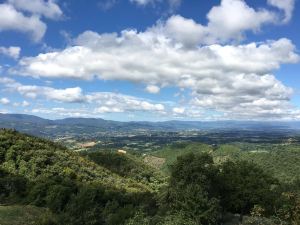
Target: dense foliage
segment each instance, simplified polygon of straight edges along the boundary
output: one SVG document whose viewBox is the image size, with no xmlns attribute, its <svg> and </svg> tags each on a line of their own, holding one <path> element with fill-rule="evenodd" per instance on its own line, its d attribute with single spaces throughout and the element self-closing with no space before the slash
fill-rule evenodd
<svg viewBox="0 0 300 225">
<path fill-rule="evenodd" d="M 15 212 L 13 205 L 33 205 L 38 207 L 31 210 L 33 216 L 39 208 L 42 213 L 31 223 L 37 225 L 96 225 L 100 224 L 117 225 L 212 225 L 225 223 L 230 224 L 286 224 L 295 225 L 300 224 L 300 182 L 283 182 L 279 179 L 275 178 L 271 172 L 262 168 L 249 160 L 236 159 L 232 157 L 216 161 L 216 150 L 204 145 L 177 145 L 176 148 L 188 149 L 188 153 L 184 154 L 179 150 L 175 153 L 178 158 L 169 160 L 169 177 L 166 182 L 164 176 L 158 171 L 144 164 L 139 157 L 131 155 L 117 154 L 113 152 L 98 152 L 81 155 L 49 141 L 21 134 L 17 132 L 8 130 L 0 130 L 0 204 L 11 205 L 9 210 L 1 209 L 7 216 L 10 211 Z M 222 155 L 226 151 L 231 154 L 236 154 L 238 149 L 230 150 L 227 147 L 222 150 Z"/>
<path fill-rule="evenodd" d="M 96 152 L 90 152 L 82 154 L 90 160 L 107 169 L 123 177 L 130 178 L 138 182 L 150 186 L 154 190 L 159 189 L 165 182 L 166 178 L 162 173 L 147 165 L 139 158 L 131 154 L 121 154 L 114 151 L 100 151 Z"/>
<path fill-rule="evenodd" d="M 150 153 L 154 156 L 164 158 L 165 162 L 161 169 L 166 172 L 168 172 L 168 167 L 174 163 L 178 156 L 189 153 L 198 153 L 207 152 L 212 154 L 215 163 L 222 163 L 231 160 L 233 161 L 240 160 L 252 162 L 259 165 L 263 170 L 268 172 L 281 181 L 287 183 L 294 182 L 300 179 L 300 145 L 294 144 L 274 144 L 266 143 L 262 144 L 246 143 L 238 143 L 215 145 L 209 145 L 201 143 L 190 143 L 179 143 L 171 145 L 168 145 L 160 150 Z"/>
<path fill-rule="evenodd" d="M 21 134 L 15 131 L 5 130 L 0 130 L 0 153 L 1 157 L 0 172 L 0 203 L 10 204 L 14 203 L 23 204 L 32 204 L 37 206 L 50 208 L 52 212 L 58 215 L 58 221 L 62 224 L 120 224 L 132 216 L 137 211 L 146 208 L 152 209 L 152 204 L 155 204 L 154 199 L 153 189 L 149 186 L 135 181 L 129 177 L 122 176 L 96 164 L 79 155 L 49 141 Z"/>
</svg>

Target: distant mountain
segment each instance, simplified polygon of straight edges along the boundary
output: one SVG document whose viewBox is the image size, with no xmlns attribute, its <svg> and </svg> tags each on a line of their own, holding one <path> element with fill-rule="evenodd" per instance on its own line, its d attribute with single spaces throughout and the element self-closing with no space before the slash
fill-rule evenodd
<svg viewBox="0 0 300 225">
<path fill-rule="evenodd" d="M 34 123 L 45 124 L 49 124 L 53 122 L 53 121 L 46 119 L 41 118 L 36 116 L 23 114 L 0 114 L 0 117 L 1 123 L 9 122 L 7 123 L 15 122 Z"/>
<path fill-rule="evenodd" d="M 7 128 L 14 129 L 31 134 L 39 136 L 49 136 L 48 134 L 44 132 L 45 128 L 45 127 L 50 126 L 55 124 L 54 121 L 49 120 L 45 119 L 35 116 L 31 115 L 19 114 L 0 114 L 0 127 L 3 128 Z"/>
<path fill-rule="evenodd" d="M 123 122 L 109 120 L 105 120 L 100 118 L 69 118 L 54 120 L 44 119 L 36 116 L 23 114 L 0 114 L 0 128 L 9 128 L 35 135 L 45 137 L 54 137 L 68 135 L 94 134 L 98 132 L 122 132 L 145 131 L 164 131 L 169 132 L 191 130 L 214 131 L 231 131 L 229 130 L 256 131 L 300 131 L 300 122 L 272 122 L 250 121 L 176 121 L 176 120 L 160 122 L 137 121 Z"/>
</svg>

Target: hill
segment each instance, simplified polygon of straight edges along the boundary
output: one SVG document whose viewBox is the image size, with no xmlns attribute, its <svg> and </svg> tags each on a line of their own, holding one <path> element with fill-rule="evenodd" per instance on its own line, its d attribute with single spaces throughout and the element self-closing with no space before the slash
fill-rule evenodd
<svg viewBox="0 0 300 225">
<path fill-rule="evenodd" d="M 151 152 L 151 155 L 164 159 L 165 163 L 161 167 L 162 171 L 167 172 L 170 165 L 171 165 L 176 161 L 177 157 L 190 153 L 196 153 L 207 152 L 212 155 L 216 163 L 222 163 L 228 160 L 245 160 L 257 164 L 283 182 L 293 182 L 300 179 L 300 145 L 292 144 L 254 144 L 245 143 L 223 144 L 216 146 L 209 145 L 201 143 L 174 143 L 176 144 L 169 145 L 157 151 Z"/>
<path fill-rule="evenodd" d="M 52 178 L 56 176 L 67 178 L 81 182 L 87 182 L 96 181 L 104 185 L 110 185 L 119 188 L 123 188 L 138 191 L 148 190 L 147 187 L 134 182 L 128 178 L 122 177 L 119 175 L 80 156 L 78 153 L 67 150 L 66 148 L 47 140 L 29 136 L 14 131 L 6 130 L 0 130 L 0 167 L 9 173 L 22 176 L 31 181 L 34 181 L 43 178 Z"/>
<path fill-rule="evenodd" d="M 97 224 L 119 224 L 134 215 L 136 211 L 149 207 L 154 201 L 153 196 L 165 182 L 164 178 L 159 176 L 154 170 L 132 156 L 117 155 L 122 162 L 122 167 L 114 161 L 110 165 L 103 163 L 99 163 L 99 158 L 95 155 L 83 156 L 64 147 L 47 140 L 23 134 L 11 130 L 1 129 L 0 134 L 0 205 L 5 204 L 0 211 L 4 215 L 0 220 L 0 224 L 4 224 L 22 208 L 19 217 L 28 217 L 28 221 L 35 217 L 38 211 L 42 212 L 43 208 L 32 208 L 25 206 L 15 206 L 22 204 L 49 208 L 60 224 L 90 224 L 89 221 L 96 219 Z M 128 170 L 120 172 L 124 165 Z M 110 158 L 102 154 L 101 157 Z"/>
<path fill-rule="evenodd" d="M 145 165 L 142 160 L 143 155 L 135 154 L 119 154 L 110 151 L 98 152 L 88 152 L 84 154 L 73 152 L 51 141 L 19 133 L 15 131 L 2 129 L 0 133 L 0 224 L 16 224 L 21 223 L 36 225 L 133 225 L 206 224 L 211 225 L 226 224 L 231 225 L 244 224 L 282 224 L 283 219 L 288 224 L 299 224 L 300 205 L 299 182 L 286 183 L 277 179 L 265 169 L 248 160 L 241 161 L 239 145 L 233 146 L 228 145 L 219 147 L 196 143 L 177 143 L 169 146 L 161 151 L 155 151 L 156 157 L 165 157 L 165 162 L 172 166 L 166 176 L 159 172 L 153 167 Z M 238 160 L 227 161 L 227 157 L 234 159 L 238 155 Z"/>
<path fill-rule="evenodd" d="M 90 152 L 82 154 L 88 159 L 109 170 L 123 177 L 130 178 L 138 182 L 150 186 L 154 190 L 158 189 L 166 183 L 166 177 L 158 170 L 144 163 L 141 158 L 131 154 L 120 154 L 114 151 L 99 151 L 97 152 Z"/>
</svg>

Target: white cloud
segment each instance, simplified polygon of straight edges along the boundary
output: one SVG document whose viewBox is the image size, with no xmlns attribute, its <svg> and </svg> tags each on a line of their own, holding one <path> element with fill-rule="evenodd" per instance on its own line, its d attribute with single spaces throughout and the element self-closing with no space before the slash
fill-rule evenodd
<svg viewBox="0 0 300 225">
<path fill-rule="evenodd" d="M 20 63 L 22 73 L 29 76 L 59 78 L 64 77 L 82 79 L 94 79 L 94 77 L 105 80 L 125 80 L 147 84 L 149 92 L 158 91 L 151 86 L 175 86 L 193 91 L 191 105 L 230 114 L 230 111 L 249 110 L 253 113 L 253 117 L 267 114 L 267 111 L 251 110 L 251 104 L 262 99 L 268 99 L 267 103 L 274 104 L 270 101 L 281 101 L 283 108 L 288 104 L 292 94 L 291 89 L 285 86 L 272 75 L 273 71 L 280 68 L 281 63 L 298 63 L 299 57 L 295 52 L 295 46 L 287 39 L 280 39 L 276 41 L 268 41 L 259 44 L 253 43 L 242 45 L 212 45 L 190 48 L 181 47 L 179 42 L 174 42 L 164 35 L 155 33 L 151 29 L 143 33 L 139 33 L 133 30 L 123 31 L 121 36 L 114 34 L 99 34 L 89 31 L 82 34 L 75 40 L 76 46 L 72 46 L 62 51 L 41 54 L 36 57 L 23 58 Z M 275 115 L 270 109 L 270 114 Z"/>
<path fill-rule="evenodd" d="M 0 54 L 2 54 L 6 56 L 10 57 L 14 59 L 18 59 L 20 55 L 21 49 L 20 47 L 12 46 L 8 47 L 0 47 Z"/>
<path fill-rule="evenodd" d="M 291 114 L 290 112 L 294 110 L 290 103 L 290 99 L 293 92 L 291 88 L 286 87 L 272 75 L 258 76 L 254 74 L 250 75 L 241 74 L 231 78 L 232 80 L 222 86 L 213 86 L 210 90 L 208 86 L 206 95 L 199 91 L 195 91 L 191 104 L 195 107 L 210 109 L 224 113 L 224 117 L 231 118 L 240 118 L 244 119 L 249 118 L 276 118 Z"/>
<path fill-rule="evenodd" d="M 269 4 L 280 9 L 284 11 L 285 15 L 283 22 L 285 23 L 290 21 L 292 17 L 292 15 L 294 8 L 295 4 L 295 0 L 267 0 L 268 4 Z"/>
<path fill-rule="evenodd" d="M 176 15 L 169 18 L 165 24 L 153 28 L 159 30 L 159 32 L 163 31 L 169 38 L 174 39 L 188 47 L 203 44 L 225 43 L 231 41 L 239 41 L 243 39 L 247 31 L 257 32 L 260 31 L 263 26 L 267 24 L 280 24 L 282 19 L 279 13 L 273 10 L 268 10 L 263 8 L 257 9 L 252 8 L 243 0 L 221 0 L 221 4 L 213 7 L 208 13 L 207 16 L 208 21 L 207 25 L 200 24 L 191 19 L 183 18 L 182 16 Z M 283 20 L 283 22 L 291 17 L 294 4 L 294 0 L 289 0 L 285 3 L 280 0 L 268 0 L 269 4 L 273 5 L 284 10 L 286 12 L 286 16 Z M 150 3 L 154 4 L 154 1 L 146 0 L 138 1 L 140 0 L 133 0 L 142 6 Z M 170 0 L 169 3 L 175 7 L 175 5 L 180 5 L 182 1 L 174 0 Z"/>
<path fill-rule="evenodd" d="M 4 97 L 0 99 L 0 104 L 7 105 L 10 103 L 10 100 L 7 98 Z"/>
<path fill-rule="evenodd" d="M 0 83 L 9 91 L 18 92 L 24 97 L 37 99 L 40 98 L 46 98 L 47 100 L 54 101 L 61 103 L 83 103 L 91 106 L 92 110 L 89 110 L 91 114 L 99 113 L 103 113 L 138 111 L 155 112 L 162 113 L 166 110 L 164 104 L 152 102 L 148 100 L 127 95 L 110 92 L 93 92 L 84 94 L 80 87 L 60 89 L 51 88 L 51 87 L 31 85 L 23 85 L 10 78 L 2 77 L 0 79 Z M 25 107 L 29 105 L 28 101 L 23 101 L 22 106 Z"/>
<path fill-rule="evenodd" d="M 186 111 L 184 107 L 174 107 L 172 110 L 174 114 L 182 114 L 186 112 L 184 111 Z"/>
<path fill-rule="evenodd" d="M 28 85 L 23 85 L 10 78 L 3 77 L 1 78 L 0 79 L 0 84 L 1 84 L 6 87 L 9 91 L 12 91 L 17 92 L 24 96 L 30 98 L 34 98 L 32 99 L 43 97 L 49 100 L 50 100 L 67 103 L 77 103 L 85 101 L 85 98 L 82 92 L 81 88 L 77 87 L 73 88 L 57 89 L 49 87 L 44 86 Z M 26 101 L 24 105 L 27 105 Z"/>
<path fill-rule="evenodd" d="M 63 15 L 63 13 L 59 6 L 58 6 L 54 0 L 8 0 L 9 3 L 19 10 L 29 12 L 33 14 L 40 15 L 42 15 L 48 18 L 56 20 L 57 19 L 61 18 Z"/>
<path fill-rule="evenodd" d="M 260 30 L 261 26 L 265 24 L 277 22 L 277 16 L 274 12 L 263 9 L 256 10 L 248 6 L 244 0 L 222 0 L 220 6 L 216 6 L 211 9 L 207 16 L 208 20 L 207 30 L 208 36 L 208 42 L 214 42 L 219 41 L 224 42 L 228 40 L 234 40 L 243 38 L 243 33 L 248 30 L 252 31 L 256 31 Z"/>
<path fill-rule="evenodd" d="M 4 31 L 11 30 L 29 34 L 32 38 L 33 41 L 37 42 L 41 40 L 46 32 L 47 26 L 41 19 L 42 16 L 51 19 L 55 20 L 60 19 L 63 15 L 62 11 L 58 5 L 55 0 L 9 0 L 5 3 L 0 4 L 0 31 Z"/>
<path fill-rule="evenodd" d="M 187 47 L 193 47 L 197 45 L 202 42 L 206 42 L 207 28 L 201 25 L 202 24 L 197 24 L 194 20 L 185 18 L 181 16 L 177 15 L 173 15 L 175 16 L 172 16 L 167 20 L 165 24 L 160 24 L 156 27 L 153 28 L 154 33 L 157 29 L 159 31 L 157 32 L 165 33 L 167 37 L 173 39 L 177 42 L 183 44 Z"/>
<path fill-rule="evenodd" d="M 143 111 L 162 112 L 165 110 L 165 106 L 163 104 L 150 102 L 151 101 L 131 96 L 120 94 L 109 92 L 95 92 L 86 95 L 87 102 L 91 103 L 92 104 L 101 106 L 97 108 L 97 112 L 113 112 L 136 111 Z"/>
<path fill-rule="evenodd" d="M 22 107 L 26 107 L 30 106 L 30 103 L 24 100 L 21 104 Z"/>
<path fill-rule="evenodd" d="M 0 4 L 0 31 L 11 30 L 13 30 L 25 33 L 29 33 L 34 41 L 40 41 L 41 39 L 44 35 L 46 31 L 46 24 L 41 21 L 39 17 L 39 16 L 34 15 L 28 16 L 26 16 L 22 13 L 16 10 L 12 5 L 6 4 Z"/>
<path fill-rule="evenodd" d="M 145 90 L 150 93 L 152 94 L 156 94 L 160 92 L 160 87 L 159 87 L 155 85 L 147 85 L 146 89 Z"/>
<path fill-rule="evenodd" d="M 62 102 L 67 102 L 71 103 L 76 102 L 83 102 L 84 100 L 84 96 L 83 96 L 81 88 L 77 87 L 73 88 L 59 89 L 50 88 L 47 87 L 43 88 L 45 94 L 48 99 L 54 100 Z"/>
<path fill-rule="evenodd" d="M 173 16 L 164 22 L 160 21 L 142 33 L 132 29 L 122 31 L 121 34 L 111 33 L 100 34 L 90 31 L 80 34 L 67 49 L 41 54 L 35 57 L 25 57 L 20 60 L 17 72 L 24 75 L 38 77 L 63 78 L 73 78 L 87 80 L 97 79 L 106 80 L 123 80 L 141 83 L 146 85 L 146 91 L 153 93 L 158 93 L 161 87 L 172 86 L 191 91 L 190 99 L 185 101 L 183 106 L 173 106 L 172 114 L 183 114 L 189 117 L 199 117 L 205 115 L 204 109 L 216 115 L 225 117 L 246 118 L 286 117 L 287 115 L 296 116 L 296 109 L 291 106 L 290 101 L 293 91 L 278 81 L 272 73 L 285 63 L 296 63 L 300 60 L 295 47 L 291 41 L 285 38 L 257 43 L 239 44 L 230 44 L 235 39 L 242 39 L 246 31 L 257 31 L 266 23 L 277 23 L 280 18 L 277 13 L 263 9 L 256 10 L 250 7 L 243 0 L 222 0 L 221 5 L 212 8 L 208 15 L 208 25 L 197 24 L 194 20 L 184 18 L 178 15 Z M 98 108 L 99 112 L 105 112 L 111 110 L 111 112 L 136 110 L 136 109 L 164 111 L 165 106 L 135 99 L 129 102 L 119 96 L 114 96 L 104 104 L 100 103 Z M 119 107 L 115 104 L 107 105 L 110 101 L 132 105 L 134 108 Z M 99 94 L 89 95 L 83 95 L 89 103 Z M 102 93 L 100 99 L 106 96 Z M 114 100 L 119 98 L 124 100 Z"/>
<path fill-rule="evenodd" d="M 169 18 L 165 23 L 161 23 L 154 27 L 153 31 L 157 30 L 157 32 L 163 33 L 168 37 L 182 44 L 187 47 L 193 47 L 202 44 L 206 44 L 225 43 L 233 41 L 239 41 L 244 39 L 245 32 L 249 31 L 256 32 L 260 30 L 263 25 L 279 23 L 279 16 L 275 12 L 264 9 L 255 10 L 255 9 L 248 6 L 244 0 L 222 0 L 220 5 L 214 7 L 208 12 L 207 17 L 208 21 L 207 25 L 200 24 L 191 19 L 185 18 L 179 15 L 175 15 Z"/>
<path fill-rule="evenodd" d="M 20 62 L 21 70 L 19 71 L 25 75 L 40 77 L 47 77 L 58 78 L 63 77 L 83 79 L 92 79 L 95 77 L 102 79 L 110 79 L 127 80 L 141 82 L 173 83 L 183 79 L 188 75 L 195 77 L 211 77 L 213 73 L 223 74 L 224 71 L 231 71 L 241 73 L 250 73 L 265 74 L 279 68 L 281 63 L 296 63 L 298 59 L 297 53 L 294 53 L 295 47 L 289 39 L 282 39 L 275 41 L 270 41 L 258 45 L 254 43 L 243 45 L 234 46 L 228 45 L 213 45 L 200 47 L 189 50 L 182 49 L 176 44 L 171 43 L 168 39 L 163 36 L 157 36 L 150 32 L 138 33 L 133 30 L 128 30 L 123 32 L 121 36 L 117 36 L 116 34 L 102 35 L 89 31 L 84 33 L 77 38 L 77 46 L 69 47 L 62 51 L 40 54 L 35 57 L 24 57 Z"/>
<path fill-rule="evenodd" d="M 26 107 L 30 106 L 30 103 L 25 100 L 24 101 L 20 103 L 18 102 L 13 103 L 13 106 L 17 107 L 21 106 L 22 107 Z"/>
</svg>

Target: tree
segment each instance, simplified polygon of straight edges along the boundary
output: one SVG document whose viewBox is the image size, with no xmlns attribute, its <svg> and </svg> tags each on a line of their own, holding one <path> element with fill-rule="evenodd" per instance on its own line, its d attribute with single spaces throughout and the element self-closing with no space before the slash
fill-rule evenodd
<svg viewBox="0 0 300 225">
<path fill-rule="evenodd" d="M 245 161 L 239 161 L 235 162 L 227 161 L 220 166 L 219 179 L 218 185 L 221 201 L 221 205 L 225 211 L 242 214 L 242 215 L 250 213 L 251 209 L 256 205 L 262 206 L 267 212 L 271 212 L 274 205 L 274 199 L 276 198 L 276 194 L 274 188 L 278 183 L 276 179 L 275 179 L 255 164 L 251 162 Z"/>
<path fill-rule="evenodd" d="M 212 157 L 206 153 L 196 154 L 191 153 L 177 158 L 177 162 L 171 167 L 171 173 L 170 182 L 163 198 L 165 203 L 169 209 L 169 210 L 182 212 L 192 218 L 198 224 L 206 224 L 204 225 L 216 224 L 220 217 L 220 212 L 219 201 L 216 197 L 215 189 L 214 185 L 217 178 L 218 171 L 216 166 L 214 165 Z"/>
</svg>

